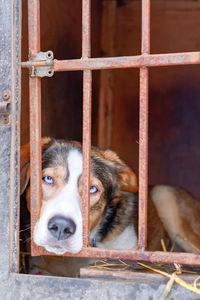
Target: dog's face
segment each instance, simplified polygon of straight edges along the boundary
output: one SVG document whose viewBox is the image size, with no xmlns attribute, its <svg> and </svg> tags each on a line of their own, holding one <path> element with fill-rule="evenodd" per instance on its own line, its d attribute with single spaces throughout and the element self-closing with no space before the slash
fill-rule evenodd
<svg viewBox="0 0 200 300">
<path fill-rule="evenodd" d="M 71 142 L 61 141 L 45 138 L 42 142 L 43 147 L 42 156 L 42 205 L 40 213 L 40 217 L 34 229 L 33 239 L 36 244 L 43 247 L 48 251 L 61 255 L 67 252 L 76 253 L 82 249 L 82 205 L 81 201 L 82 197 L 82 152 L 81 145 L 77 142 Z M 100 242 L 108 241 L 118 234 L 131 222 L 135 211 L 135 200 L 132 195 L 137 192 L 137 182 L 135 174 L 121 161 L 115 153 L 109 150 L 104 151 L 92 146 L 91 157 L 90 208 L 90 218 L 91 244 L 96 245 Z M 29 148 L 26 144 L 21 151 L 21 192 L 23 192 L 27 186 L 29 175 Z M 27 199 L 29 207 L 29 191 L 27 188 Z"/>
</svg>

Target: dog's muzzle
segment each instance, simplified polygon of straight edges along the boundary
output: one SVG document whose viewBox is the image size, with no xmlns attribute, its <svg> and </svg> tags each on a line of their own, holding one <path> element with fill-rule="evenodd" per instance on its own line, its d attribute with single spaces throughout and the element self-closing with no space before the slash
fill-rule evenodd
<svg viewBox="0 0 200 300">
<path fill-rule="evenodd" d="M 56 216 L 52 218 L 51 218 L 48 223 L 48 229 L 52 236 L 58 240 L 66 240 L 68 239 L 75 233 L 76 229 L 76 225 L 72 219 L 66 218 L 62 216 Z"/>
</svg>

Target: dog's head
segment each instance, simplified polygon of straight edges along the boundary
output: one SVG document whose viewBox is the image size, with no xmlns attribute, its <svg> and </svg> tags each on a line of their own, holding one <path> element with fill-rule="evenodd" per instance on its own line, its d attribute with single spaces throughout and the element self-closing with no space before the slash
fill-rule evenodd
<svg viewBox="0 0 200 300">
<path fill-rule="evenodd" d="M 36 244 L 43 247 L 48 251 L 58 254 L 64 254 L 65 252 L 76 253 L 80 251 L 82 247 L 82 219 L 81 208 L 82 186 L 83 181 L 82 176 L 82 151 L 81 144 L 76 142 L 44 138 L 42 141 L 42 205 L 39 219 L 34 229 L 34 234 L 33 239 Z M 98 148 L 92 147 L 91 154 L 91 172 L 90 195 L 90 230 L 96 233 L 91 242 L 100 242 L 110 239 L 127 225 L 127 222 L 132 222 L 133 212 L 135 203 L 130 196 L 137 192 L 137 181 L 136 176 L 119 158 L 113 151 L 109 150 L 103 151 Z M 26 190 L 27 205 L 30 210 L 29 189 L 27 186 L 29 179 L 29 165 L 30 149 L 28 144 L 21 147 L 21 194 Z M 120 221 L 119 214 L 120 209 L 124 217 Z M 116 229 L 116 224 L 122 225 Z"/>
</svg>

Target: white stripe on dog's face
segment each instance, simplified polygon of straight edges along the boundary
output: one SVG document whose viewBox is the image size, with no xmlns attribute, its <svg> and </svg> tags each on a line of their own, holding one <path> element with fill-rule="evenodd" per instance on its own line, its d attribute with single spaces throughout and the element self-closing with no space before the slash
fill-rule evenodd
<svg viewBox="0 0 200 300">
<path fill-rule="evenodd" d="M 75 149 L 71 149 L 68 154 L 67 158 L 68 176 L 67 182 L 63 186 L 58 194 L 54 197 L 49 199 L 43 206 L 41 212 L 40 218 L 34 229 L 34 242 L 38 245 L 44 247 L 48 251 L 53 252 L 57 254 L 64 254 L 65 252 L 76 253 L 80 251 L 82 247 L 82 225 L 81 204 L 79 195 L 78 190 L 78 180 L 82 172 L 82 155 L 79 151 Z M 72 219 L 76 226 L 76 231 L 72 236 L 65 240 L 58 240 L 54 238 L 48 229 L 48 224 L 49 220 L 56 216 L 60 216 Z"/>
</svg>

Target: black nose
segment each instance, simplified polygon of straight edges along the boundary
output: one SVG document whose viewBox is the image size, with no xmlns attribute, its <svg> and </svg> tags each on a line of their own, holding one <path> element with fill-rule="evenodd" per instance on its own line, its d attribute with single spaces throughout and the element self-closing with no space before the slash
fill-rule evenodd
<svg viewBox="0 0 200 300">
<path fill-rule="evenodd" d="M 65 240 L 67 239 L 74 234 L 76 230 L 76 226 L 74 222 L 71 219 L 60 216 L 56 216 L 56 217 L 51 218 L 48 223 L 48 229 L 53 236 L 58 240 Z"/>
</svg>

